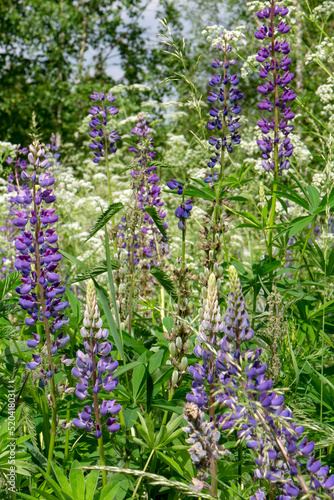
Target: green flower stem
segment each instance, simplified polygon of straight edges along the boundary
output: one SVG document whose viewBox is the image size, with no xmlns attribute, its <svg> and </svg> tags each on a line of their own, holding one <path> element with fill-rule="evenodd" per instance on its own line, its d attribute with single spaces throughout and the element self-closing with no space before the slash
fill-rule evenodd
<svg viewBox="0 0 334 500">
<path fill-rule="evenodd" d="M 298 263 L 300 267 L 301 263 L 302 264 L 306 250 L 307 244 L 310 238 L 315 225 L 316 219 L 316 217 L 315 216 L 312 222 L 312 223 L 305 240 L 302 251 L 301 256 Z M 295 279 L 298 273 L 298 268 L 295 272 L 294 276 L 294 280 Z"/>
<path fill-rule="evenodd" d="M 140 476 L 135 487 L 133 494 L 131 498 L 135 498 L 137 492 L 141 482 L 143 476 Z M 143 469 L 143 472 L 145 472 L 147 468 L 155 450 L 153 449 L 152 449 L 147 461 Z"/>
</svg>

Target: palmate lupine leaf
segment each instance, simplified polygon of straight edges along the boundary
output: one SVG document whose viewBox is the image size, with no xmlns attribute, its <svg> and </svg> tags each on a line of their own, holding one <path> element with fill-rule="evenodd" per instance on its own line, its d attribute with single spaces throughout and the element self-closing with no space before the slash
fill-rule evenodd
<svg viewBox="0 0 334 500">
<path fill-rule="evenodd" d="M 150 271 L 151 273 L 154 277 L 167 292 L 172 298 L 173 300 L 177 300 L 177 292 L 174 284 L 170 276 L 160 268 L 155 266 L 151 266 Z"/>
<path fill-rule="evenodd" d="M 72 283 L 81 282 L 79 281 L 84 281 L 93 277 L 99 276 L 99 275 L 107 272 L 107 264 L 106 260 L 102 260 L 104 261 L 99 262 L 89 269 L 77 275 L 73 278 L 71 280 Z M 117 270 L 120 266 L 120 262 L 116 260 L 110 260 L 111 268 L 113 270 Z"/>
<path fill-rule="evenodd" d="M 19 333 L 18 329 L 10 325 L 0 325 L 0 340 L 7 339 L 17 338 L 17 337 Z"/>
<path fill-rule="evenodd" d="M 100 215 L 98 219 L 85 241 L 86 242 L 87 241 L 101 229 L 102 229 L 109 220 L 117 213 L 123 208 L 123 204 L 119 202 L 118 203 L 114 203 L 109 206 L 107 210 Z"/>
<path fill-rule="evenodd" d="M 15 289 L 15 287 L 19 285 L 20 276 L 21 276 L 19 272 L 14 272 L 9 274 L 4 278 L 0 280 L 0 300 L 2 300 L 6 294 Z"/>
<path fill-rule="evenodd" d="M 177 490 L 188 496 L 193 497 L 205 499 L 214 500 L 214 497 L 207 493 L 196 491 L 190 488 L 188 484 L 178 481 L 173 481 L 159 475 L 133 469 L 122 469 L 117 467 L 101 466 L 95 466 L 91 467 L 82 467 L 82 469 L 87 470 L 105 470 L 108 472 L 118 473 L 136 476 L 145 478 L 151 485 L 157 485 L 166 486 L 172 489 Z"/>
<path fill-rule="evenodd" d="M 164 225 L 164 221 L 160 214 L 158 212 L 155 207 L 151 206 L 153 207 L 144 207 L 144 208 L 147 213 L 153 220 L 156 226 L 160 232 L 164 237 L 167 237 L 166 231 Z"/>
</svg>

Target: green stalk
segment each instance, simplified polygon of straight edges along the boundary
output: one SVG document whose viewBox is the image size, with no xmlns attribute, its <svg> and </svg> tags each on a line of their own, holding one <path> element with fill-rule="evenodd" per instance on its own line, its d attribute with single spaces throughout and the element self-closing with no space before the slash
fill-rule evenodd
<svg viewBox="0 0 334 500">
<path fill-rule="evenodd" d="M 135 487 L 133 494 L 131 498 L 135 498 L 136 494 L 141 482 L 143 476 L 140 476 Z M 155 450 L 153 449 L 152 449 L 147 461 L 143 469 L 143 472 L 145 472 L 147 468 Z"/>
<path fill-rule="evenodd" d="M 70 429 L 66 429 L 65 438 L 65 445 L 64 456 L 64 460 L 66 460 L 68 456 L 69 452 L 69 447 L 70 433 Z M 69 422 L 70 418 L 70 410 L 71 402 L 68 402 L 67 405 L 66 417 L 66 421 Z"/>
<path fill-rule="evenodd" d="M 316 221 L 316 217 L 315 217 L 312 222 L 311 226 L 305 240 L 302 251 L 301 256 L 298 263 L 300 265 L 302 264 L 306 250 L 307 244 L 311 236 Z M 298 269 L 295 272 L 294 277 L 295 279 L 298 273 Z"/>
</svg>

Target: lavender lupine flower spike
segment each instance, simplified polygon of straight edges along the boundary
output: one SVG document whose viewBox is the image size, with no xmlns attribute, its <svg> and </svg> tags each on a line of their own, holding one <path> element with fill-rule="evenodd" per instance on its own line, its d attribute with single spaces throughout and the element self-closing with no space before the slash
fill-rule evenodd
<svg viewBox="0 0 334 500">
<path fill-rule="evenodd" d="M 288 72 L 291 61 L 289 57 L 290 47 L 284 36 L 290 31 L 290 27 L 283 19 L 289 12 L 288 8 L 277 4 L 283 0 L 271 0 L 266 2 L 268 6 L 257 12 L 257 17 L 265 22 L 261 28 L 255 32 L 255 37 L 261 41 L 268 40 L 269 44 L 261 47 L 256 58 L 262 65 L 258 75 L 265 81 L 257 89 L 265 97 L 258 105 L 260 110 L 272 113 L 269 119 L 264 116 L 257 123 L 263 134 L 262 138 L 257 142 L 262 153 L 263 167 L 266 171 L 276 171 L 277 174 L 290 167 L 289 159 L 293 152 L 293 145 L 288 137 L 294 126 L 288 123 L 296 116 L 291 109 L 290 103 L 296 99 L 296 94 L 289 86 L 294 77 L 293 73 Z"/>
<path fill-rule="evenodd" d="M 108 156 L 108 150 L 110 153 L 114 153 L 118 150 L 115 145 L 117 140 L 120 138 L 118 131 L 113 131 L 107 132 L 106 130 L 108 115 L 113 116 L 119 113 L 119 109 L 115 106 L 106 105 L 106 99 L 110 104 L 115 101 L 115 97 L 110 92 L 105 98 L 105 93 L 92 92 L 94 93 L 89 97 L 95 102 L 101 101 L 101 104 L 93 104 L 88 114 L 92 115 L 92 119 L 89 123 L 91 130 L 88 135 L 93 139 L 89 146 L 94 152 L 95 157 L 92 162 L 99 163 L 102 157 Z"/>
<path fill-rule="evenodd" d="M 61 284 L 59 275 L 55 272 L 62 258 L 55 245 L 58 239 L 56 232 L 52 225 L 58 221 L 58 216 L 50 206 L 55 201 L 56 197 L 50 188 L 56 180 L 45 170 L 48 166 L 48 161 L 45 155 L 45 150 L 36 139 L 29 147 L 28 161 L 34 172 L 29 173 L 27 162 L 17 160 L 15 166 L 16 195 L 11 201 L 22 208 L 18 210 L 11 209 L 14 215 L 13 224 L 22 231 L 16 238 L 15 245 L 17 252 L 15 263 L 15 268 L 22 273 L 22 285 L 16 289 L 20 296 L 19 303 L 22 308 L 27 311 L 30 317 L 25 319 L 25 323 L 29 326 L 34 326 L 38 321 L 42 321 L 45 329 L 48 359 L 46 369 L 42 365 L 42 361 L 40 355 L 33 355 L 33 361 L 27 364 L 27 369 L 34 370 L 39 367 L 40 386 L 46 385 L 48 379 L 52 378 L 54 371 L 52 357 L 69 342 L 69 336 L 62 331 L 63 327 L 68 323 L 69 319 L 65 317 L 65 311 L 69 303 L 61 299 L 66 289 Z M 33 339 L 27 341 L 29 348 L 37 348 L 40 342 L 40 337 L 37 333 L 33 333 Z M 18 167 L 22 170 L 20 176 L 24 183 L 20 187 Z M 28 153 L 26 148 L 22 154 Z M 50 335 L 55 336 L 53 341 Z"/>
<path fill-rule="evenodd" d="M 116 399 L 103 400 L 99 402 L 98 395 L 102 389 L 109 394 L 113 392 L 118 383 L 118 379 L 113 377 L 114 372 L 118 366 L 118 361 L 114 360 L 109 355 L 114 346 L 107 340 L 108 336 L 108 331 L 102 328 L 102 321 L 98 307 L 95 290 L 93 283 L 90 281 L 87 287 L 87 296 L 83 324 L 81 331 L 85 352 L 78 350 L 76 354 L 76 367 L 72 368 L 72 373 L 73 377 L 79 380 L 76 387 L 76 396 L 83 401 L 88 398 L 93 400 L 91 405 L 84 405 L 84 411 L 79 414 L 78 417 L 73 419 L 73 423 L 77 428 L 89 431 L 95 428 L 95 438 L 100 439 L 102 435 L 102 426 L 100 416 L 104 417 L 109 413 L 111 416 L 106 419 L 106 426 L 111 433 L 118 432 L 120 426 L 116 421 L 115 415 L 119 413 L 121 409 L 121 405 L 117 403 Z M 95 414 L 95 422 L 92 420 Z"/>
<path fill-rule="evenodd" d="M 133 135 L 137 135 L 140 140 L 136 148 L 132 146 L 128 150 L 136 154 L 135 167 L 131 174 L 133 181 L 133 189 L 136 194 L 138 206 L 136 207 L 142 212 L 143 220 L 143 224 L 141 228 L 141 234 L 135 235 L 137 248 L 135 251 L 135 261 L 140 257 L 140 249 L 145 259 L 145 257 L 149 260 L 148 267 L 152 265 L 161 265 L 161 257 L 169 253 L 168 245 L 166 240 L 156 228 L 152 219 L 145 210 L 146 207 L 155 207 L 162 219 L 166 219 L 166 214 L 163 210 L 164 203 L 161 197 L 161 188 L 158 183 L 160 179 L 156 172 L 158 167 L 147 164 L 153 160 L 156 154 L 153 144 L 153 137 L 150 136 L 151 130 L 147 124 L 143 114 L 139 112 L 138 117 L 138 122 L 131 132 Z M 168 228 L 167 222 L 164 222 L 164 229 Z"/>
</svg>

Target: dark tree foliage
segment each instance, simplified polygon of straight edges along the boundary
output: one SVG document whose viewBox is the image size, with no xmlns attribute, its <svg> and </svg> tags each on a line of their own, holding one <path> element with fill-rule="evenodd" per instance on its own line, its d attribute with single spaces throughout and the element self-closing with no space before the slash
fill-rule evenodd
<svg viewBox="0 0 334 500">
<path fill-rule="evenodd" d="M 131 83 L 144 81 L 146 73 L 145 64 L 148 60 L 147 47 L 145 43 L 145 31 L 138 21 L 149 2 L 139 0 L 46 0 L 42 2 L 38 0 L 1 0 L 0 65 L 0 134 L 3 139 L 18 143 L 25 142 L 32 112 L 36 112 L 39 122 L 43 124 L 43 136 L 48 137 L 53 132 L 60 131 L 63 139 L 72 139 L 78 115 L 86 105 L 86 95 L 91 91 L 92 82 L 101 89 L 115 82 L 112 72 L 107 71 L 113 58 L 120 57 L 120 65 L 124 73 L 124 83 Z"/>
</svg>

